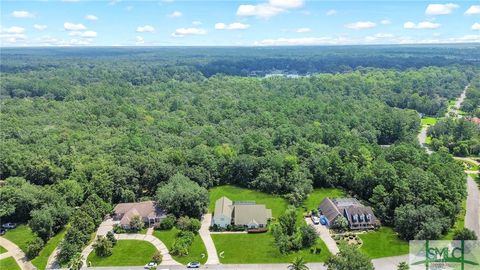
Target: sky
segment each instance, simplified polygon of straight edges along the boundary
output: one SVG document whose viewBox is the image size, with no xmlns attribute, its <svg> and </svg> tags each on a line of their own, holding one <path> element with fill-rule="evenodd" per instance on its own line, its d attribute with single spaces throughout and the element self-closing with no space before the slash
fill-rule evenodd
<svg viewBox="0 0 480 270">
<path fill-rule="evenodd" d="M 188 0 L 156 0 L 138 1 L 116 0 L 30 0 L 0 0 L 0 47 L 27 46 L 248 46 L 391 44 L 446 43 L 480 43 L 480 1 L 424 1 L 406 0 L 402 1 L 380 0 L 367 1 L 353 0 L 337 0 L 333 1 L 317 0 Z"/>
</svg>

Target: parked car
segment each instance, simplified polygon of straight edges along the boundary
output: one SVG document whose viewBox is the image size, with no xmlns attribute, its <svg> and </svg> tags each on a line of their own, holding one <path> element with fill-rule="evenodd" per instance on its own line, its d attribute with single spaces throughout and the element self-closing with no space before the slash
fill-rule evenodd
<svg viewBox="0 0 480 270">
<path fill-rule="evenodd" d="M 312 223 L 316 225 L 320 224 L 320 220 L 319 217 L 315 216 L 312 215 L 311 218 L 312 222 L 314 222 Z"/>
<path fill-rule="evenodd" d="M 156 267 L 157 267 L 157 263 L 153 262 L 150 262 L 144 266 L 144 269 L 150 269 Z"/>
<path fill-rule="evenodd" d="M 17 224 L 15 223 L 6 223 L 2 225 L 3 228 L 8 229 L 12 229 L 16 228 Z"/>
<path fill-rule="evenodd" d="M 200 264 L 201 266 L 200 262 L 190 262 L 187 264 L 187 268 L 200 268 Z"/>
</svg>

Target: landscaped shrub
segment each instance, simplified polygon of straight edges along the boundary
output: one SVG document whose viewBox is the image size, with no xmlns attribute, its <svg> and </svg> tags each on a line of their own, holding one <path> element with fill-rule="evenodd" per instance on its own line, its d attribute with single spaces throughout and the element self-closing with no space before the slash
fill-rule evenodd
<svg viewBox="0 0 480 270">
<path fill-rule="evenodd" d="M 113 245 L 111 241 L 105 237 L 99 236 L 98 236 L 97 240 L 93 245 L 95 252 L 95 254 L 99 257 L 107 257 L 111 255 L 112 255 L 112 249 Z"/>
<path fill-rule="evenodd" d="M 145 224 L 141 217 L 139 216 L 134 216 L 130 221 L 129 226 L 130 224 L 130 231 L 135 232 L 137 232 L 143 229 Z"/>
<path fill-rule="evenodd" d="M 28 242 L 27 250 L 26 254 L 29 259 L 32 259 L 36 257 L 42 249 L 43 248 L 45 243 L 44 242 L 39 236 L 36 237 Z"/>
<path fill-rule="evenodd" d="M 128 231 L 121 226 L 122 225 L 116 224 L 113 227 L 113 229 L 114 233 L 119 234 L 125 233 Z"/>
<path fill-rule="evenodd" d="M 178 218 L 176 225 L 177 228 L 182 231 L 190 231 L 194 233 L 197 233 L 201 226 L 201 222 L 197 219 L 193 218 L 191 218 L 184 216 L 186 217 L 182 217 Z"/>
<path fill-rule="evenodd" d="M 162 254 L 158 251 L 156 251 L 152 257 L 151 261 L 156 263 L 159 264 L 162 262 L 163 258 Z"/>
<path fill-rule="evenodd" d="M 106 237 L 112 244 L 112 246 L 115 246 L 117 242 L 117 240 L 114 235 L 112 231 L 109 231 L 106 236 Z"/>
<path fill-rule="evenodd" d="M 168 230 L 172 229 L 175 225 L 176 220 L 174 216 L 170 215 L 161 221 L 161 222 L 156 228 L 156 229 L 163 230 Z"/>
</svg>

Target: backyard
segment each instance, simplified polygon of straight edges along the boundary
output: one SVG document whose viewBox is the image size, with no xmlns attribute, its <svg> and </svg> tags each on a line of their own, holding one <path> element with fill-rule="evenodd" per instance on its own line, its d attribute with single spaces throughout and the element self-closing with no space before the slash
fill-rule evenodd
<svg viewBox="0 0 480 270">
<path fill-rule="evenodd" d="M 207 253 L 204 244 L 199 235 L 196 235 L 192 244 L 189 250 L 189 254 L 186 256 L 171 256 L 180 263 L 185 264 L 192 261 L 198 261 L 203 264 L 207 261 Z M 175 240 L 175 238 L 179 230 L 175 228 L 168 230 L 155 230 L 153 235 L 161 240 L 167 247 L 170 250 Z"/>
<path fill-rule="evenodd" d="M 290 262 L 296 257 L 301 256 L 308 262 L 321 262 L 326 260 L 330 255 L 330 253 L 323 242 L 319 240 L 318 245 L 321 249 L 320 254 L 312 254 L 308 248 L 304 250 L 286 255 L 281 254 L 275 244 L 273 235 L 269 232 L 268 233 L 258 234 L 212 234 L 212 235 L 219 257 L 221 263 L 230 264 L 243 263 L 247 264 L 264 263 L 286 263 Z"/>
<path fill-rule="evenodd" d="M 408 242 L 403 240 L 399 239 L 397 235 L 392 228 L 383 226 L 378 231 L 374 231 L 363 234 L 359 234 L 359 236 L 363 242 L 363 244 L 359 249 L 372 259 L 377 258 L 395 256 L 401 255 L 408 254 L 409 248 Z"/>
<path fill-rule="evenodd" d="M 23 225 L 18 225 L 17 228 L 10 230 L 7 231 L 3 237 L 9 240 L 17 245 L 24 253 L 25 251 L 26 253 L 28 244 L 27 243 L 31 240 L 35 238 L 35 235 L 27 225 L 21 224 Z"/>
<path fill-rule="evenodd" d="M 119 240 L 113 248 L 111 256 L 105 257 L 97 257 L 93 250 L 88 256 L 87 261 L 93 266 L 143 266 L 149 262 L 156 251 L 156 248 L 150 243 L 146 241 L 138 240 Z"/>
</svg>

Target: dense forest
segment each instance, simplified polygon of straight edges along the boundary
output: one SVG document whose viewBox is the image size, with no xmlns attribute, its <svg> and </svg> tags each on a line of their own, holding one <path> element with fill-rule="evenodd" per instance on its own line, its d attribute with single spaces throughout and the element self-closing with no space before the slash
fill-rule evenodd
<svg viewBox="0 0 480 270">
<path fill-rule="evenodd" d="M 425 49 L 397 48 L 397 58 L 383 59 L 385 53 L 396 49 L 387 47 L 380 50 L 359 49 L 359 56 L 345 57 L 349 69 L 332 70 L 299 78 L 231 76 L 204 69 L 220 60 L 221 56 L 178 57 L 179 63 L 161 59 L 162 50 L 148 62 L 144 52 L 131 49 L 128 56 L 106 49 L 72 50 L 62 49 L 12 50 L 2 54 L 1 75 L 1 108 L 0 179 L 4 180 L 0 192 L 0 218 L 19 222 L 30 221 L 31 228 L 45 240 L 64 226 L 69 215 L 85 228 L 71 228 L 68 235 L 77 244 L 64 248 L 65 261 L 74 256 L 111 204 L 153 198 L 157 190 L 174 176 L 192 180 L 203 188 L 229 183 L 284 196 L 294 205 L 299 205 L 314 187 L 341 187 L 371 204 L 384 224 L 394 226 L 403 238 L 437 238 L 452 225 L 465 195 L 465 179 L 462 168 L 445 150 L 428 156 L 415 140 L 420 124 L 419 114 L 437 116 L 445 113 L 450 100 L 459 95 L 479 71 L 461 50 L 453 50 L 449 61 L 435 60 L 437 56 L 415 57 Z M 312 56 L 309 65 L 339 61 L 338 53 L 319 52 L 318 58 L 310 48 L 301 56 L 289 56 L 279 48 L 273 54 L 294 66 Z M 259 52 L 253 51 L 250 56 L 238 57 L 239 63 L 254 57 Z M 376 55 L 375 65 L 361 59 Z M 153 48 L 146 55 L 155 55 Z M 324 71 L 314 68 L 311 72 Z"/>
</svg>

